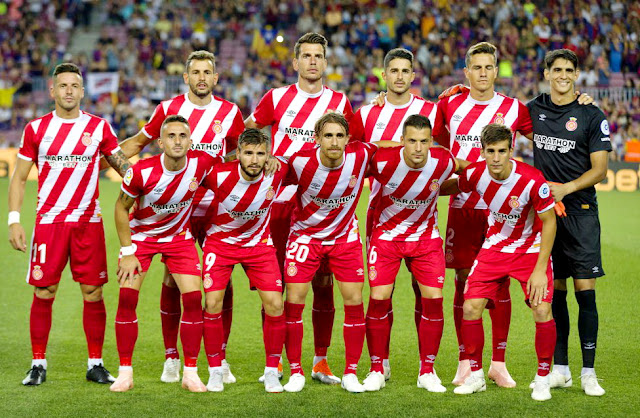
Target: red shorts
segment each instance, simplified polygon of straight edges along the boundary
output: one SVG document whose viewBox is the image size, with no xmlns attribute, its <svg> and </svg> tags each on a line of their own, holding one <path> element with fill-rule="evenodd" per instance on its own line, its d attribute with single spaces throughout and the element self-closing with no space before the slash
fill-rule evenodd
<svg viewBox="0 0 640 418">
<path fill-rule="evenodd" d="M 27 283 L 37 287 L 45 287 L 57 284 L 69 259 L 73 280 L 82 284 L 94 286 L 100 286 L 108 282 L 104 227 L 102 223 L 91 223 L 87 222 L 77 223 L 62 222 L 50 224 L 36 224 L 31 243 L 31 254 L 27 276 Z"/>
<path fill-rule="evenodd" d="M 190 220 L 190 230 L 195 242 L 199 244 L 202 249 L 206 238 L 208 221 L 205 217 L 194 217 L 192 216 Z"/>
<path fill-rule="evenodd" d="M 445 253 L 446 267 L 456 269 L 470 269 L 482 246 L 488 226 L 488 210 L 456 208 L 449 207 L 447 223 L 445 247 Z"/>
<path fill-rule="evenodd" d="M 407 266 L 421 285 L 443 289 L 445 273 L 444 253 L 442 247 L 442 242 L 441 238 L 416 241 L 386 241 L 375 238 L 371 242 L 368 253 L 369 279 L 370 287 L 394 284 L 398 272 L 403 258 Z"/>
<path fill-rule="evenodd" d="M 164 263 L 171 274 L 181 274 L 186 275 L 201 276 L 201 267 L 199 257 L 193 239 L 170 242 L 160 242 L 134 241 L 137 247 L 135 254 L 141 264 L 143 273 L 147 271 L 155 254 L 161 254 L 161 261 Z"/>
<path fill-rule="evenodd" d="M 343 282 L 364 282 L 364 268 L 362 256 L 362 244 L 358 241 L 348 243 L 330 245 L 312 244 L 300 244 L 296 242 L 290 242 L 287 247 L 285 267 L 287 283 L 306 283 L 311 282 L 314 276 L 325 262 L 329 270 L 334 273 L 337 280 Z"/>
<path fill-rule="evenodd" d="M 519 253 L 511 254 L 482 249 L 475 260 L 466 284 L 464 295 L 465 299 L 473 299 L 484 298 L 489 299 L 491 306 L 500 296 L 502 287 L 512 277 L 519 281 L 525 294 L 525 298 L 528 302 L 529 296 L 526 289 L 528 281 L 538 259 L 538 253 Z M 547 269 L 547 295 L 542 301 L 551 303 L 553 295 L 553 267 L 550 259 Z"/>
<path fill-rule="evenodd" d="M 217 291 L 225 289 L 230 280 L 232 271 L 236 264 L 241 264 L 248 277 L 251 289 L 257 288 L 262 291 L 283 291 L 282 283 L 274 247 L 263 245 L 252 247 L 242 247 L 221 242 L 209 240 L 205 246 L 203 257 L 204 262 L 203 281 L 205 292 Z"/>
</svg>

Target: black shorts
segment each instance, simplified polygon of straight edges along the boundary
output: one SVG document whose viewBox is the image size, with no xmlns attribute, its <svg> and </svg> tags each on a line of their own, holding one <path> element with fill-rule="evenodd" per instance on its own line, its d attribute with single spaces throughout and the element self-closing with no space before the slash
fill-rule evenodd
<svg viewBox="0 0 640 418">
<path fill-rule="evenodd" d="M 554 279 L 566 279 L 570 277 L 577 279 L 589 279 L 604 276 L 602 264 L 600 237 L 600 224 L 598 215 L 586 215 L 574 216 L 570 215 L 564 218 L 557 218 L 557 231 L 554 246 L 552 252 Z"/>
</svg>

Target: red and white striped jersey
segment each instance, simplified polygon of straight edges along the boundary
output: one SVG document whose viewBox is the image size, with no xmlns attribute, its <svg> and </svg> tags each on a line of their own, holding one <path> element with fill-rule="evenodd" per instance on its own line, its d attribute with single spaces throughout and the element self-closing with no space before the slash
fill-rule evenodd
<svg viewBox="0 0 640 418">
<path fill-rule="evenodd" d="M 342 165 L 331 170 L 320 163 L 319 148 L 303 150 L 293 155 L 289 161 L 290 171 L 287 181 L 298 185 L 296 196 L 296 208 L 293 215 L 294 222 L 288 241 L 304 244 L 311 243 L 327 245 L 357 241 L 360 240 L 357 220 L 355 212 L 371 159 L 377 149 L 376 145 L 356 141 L 347 144 Z"/>
<path fill-rule="evenodd" d="M 462 192 L 478 192 L 487 204 L 490 211 L 488 221 L 489 227 L 482 248 L 507 253 L 535 253 L 540 251 L 540 246 L 542 223 L 536 214 L 548 211 L 553 208 L 555 204 L 548 185 L 541 172 L 528 164 L 511 160 L 513 165 L 511 173 L 507 179 L 500 181 L 491 177 L 485 160 L 469 165 L 459 177 L 459 187 Z"/>
<path fill-rule="evenodd" d="M 386 241 L 415 241 L 439 238 L 437 204 L 441 184 L 452 175 L 455 170 L 456 162 L 452 155 L 447 149 L 439 147 L 432 147 L 429 151 L 429 156 L 425 166 L 418 169 L 411 168 L 407 165 L 403 156 L 403 148 L 383 148 L 376 152 L 371 164 L 371 174 L 382 186 L 381 191 L 374 205 L 374 223 L 373 236 Z"/>
<path fill-rule="evenodd" d="M 354 117 L 350 122 L 350 131 L 351 139 L 366 142 L 385 140 L 389 140 L 400 142 L 400 138 L 402 134 L 402 128 L 405 121 L 409 116 L 419 114 L 425 116 L 430 120 L 432 127 L 435 125 L 435 120 L 437 113 L 436 104 L 414 95 L 410 95 L 412 96 L 407 104 L 396 106 L 390 103 L 385 99 L 385 106 L 378 106 L 371 104 L 363 106 L 356 112 Z"/>
<path fill-rule="evenodd" d="M 516 99 L 505 96 L 499 93 L 494 93 L 494 97 L 487 101 L 478 101 L 472 98 L 468 91 L 463 93 L 444 98 L 438 102 L 437 107 L 438 114 L 434 130 L 434 136 L 442 137 L 442 133 L 447 129 L 449 133 L 449 147 L 453 155 L 457 158 L 473 162 L 482 160 L 480 139 L 482 129 L 487 125 L 493 123 L 503 124 L 512 130 L 514 143 L 517 131 L 526 136 L 532 132 L 532 124 L 527 107 Z M 455 208 L 486 209 L 486 205 L 477 194 L 470 195 L 462 193 L 452 196 L 450 205 Z"/>
<path fill-rule="evenodd" d="M 270 214 L 270 208 L 288 172 L 288 164 L 283 160 L 281 169 L 272 176 L 265 176 L 264 172 L 258 179 L 249 182 L 243 178 L 240 172 L 241 168 L 238 161 L 217 165 L 205 179 L 202 185 L 212 190 L 215 195 L 214 205 L 216 209 L 214 216 L 209 220 L 205 245 L 211 240 L 223 242 L 244 247 L 253 247 L 257 245 L 272 245 L 269 226 Z"/>
<path fill-rule="evenodd" d="M 185 167 L 178 171 L 168 171 L 164 165 L 164 153 L 141 160 L 128 170 L 123 180 L 122 191 L 132 197 L 138 199 L 130 216 L 130 227 L 132 231 L 132 241 L 170 242 L 191 239 L 192 235 L 189 229 L 194 196 L 201 183 L 212 168 L 222 158 L 212 157 L 209 153 L 198 151 L 188 151 Z"/>
<path fill-rule="evenodd" d="M 239 136 L 245 129 L 242 115 L 237 105 L 213 95 L 210 103 L 205 106 L 197 106 L 188 99 L 188 92 L 160 103 L 156 108 L 148 123 L 142 128 L 142 132 L 150 139 L 157 139 L 160 135 L 160 128 L 168 115 L 179 115 L 185 117 L 189 122 L 191 133 L 192 145 L 191 149 L 205 151 L 214 156 L 223 155 L 237 148 L 237 141 Z M 202 188 L 197 193 L 194 199 L 194 211 L 193 216 L 204 217 L 209 217 L 213 216 L 212 202 L 214 194 Z"/>
<path fill-rule="evenodd" d="M 65 119 L 58 117 L 54 111 L 28 123 L 24 130 L 18 157 L 35 163 L 38 169 L 38 199 L 36 223 L 43 224 L 62 222 L 101 222 L 101 212 L 98 199 L 99 162 L 101 155 L 109 156 L 120 150 L 116 136 L 112 128 L 106 120 L 82 111 L 77 119 Z"/>
</svg>

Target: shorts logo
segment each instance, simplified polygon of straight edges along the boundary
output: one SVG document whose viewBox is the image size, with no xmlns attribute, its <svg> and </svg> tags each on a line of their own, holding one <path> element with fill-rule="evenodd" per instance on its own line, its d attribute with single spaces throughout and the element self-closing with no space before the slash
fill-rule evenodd
<svg viewBox="0 0 640 418">
<path fill-rule="evenodd" d="M 91 134 L 87 132 L 84 132 L 81 141 L 83 145 L 87 146 L 91 145 L 92 141 Z"/>
<path fill-rule="evenodd" d="M 35 265 L 33 268 L 32 272 L 32 276 L 34 280 L 38 280 L 42 279 L 44 274 L 39 265 Z"/>
<path fill-rule="evenodd" d="M 276 285 L 279 287 L 282 287 L 282 281 L 281 279 L 277 279 L 276 281 Z"/>
<path fill-rule="evenodd" d="M 550 189 L 547 183 L 545 183 L 540 187 L 539 192 L 539 196 L 544 199 L 548 198 L 550 195 Z"/>
<path fill-rule="evenodd" d="M 566 122 L 565 126 L 568 131 L 575 131 L 577 128 L 578 127 L 577 118 L 573 117 L 571 117 L 570 116 L 569 121 Z"/>
<path fill-rule="evenodd" d="M 610 134 L 610 130 L 609 125 L 607 120 L 603 120 L 601 123 L 600 127 L 603 134 L 607 136 Z"/>
<path fill-rule="evenodd" d="M 198 183 L 196 178 L 194 176 L 191 181 L 188 187 L 191 192 L 195 191 L 198 187 Z"/>
<path fill-rule="evenodd" d="M 220 120 L 215 120 L 213 125 L 212 128 L 213 132 L 217 134 L 219 134 L 221 133 L 223 129 Z"/>
<path fill-rule="evenodd" d="M 434 192 L 438 190 L 439 188 L 439 184 L 437 179 L 433 179 L 429 187 L 430 190 Z"/>
<path fill-rule="evenodd" d="M 296 275 L 297 275 L 298 270 L 295 264 L 295 262 L 290 262 L 289 265 L 286 270 L 287 274 L 287 275 L 292 277 Z"/>
<path fill-rule="evenodd" d="M 437 282 L 440 284 L 443 284 L 445 280 L 446 279 L 442 276 L 441 276 L 437 278 Z"/>
<path fill-rule="evenodd" d="M 592 269 L 593 274 L 594 273 L 598 273 L 599 272 L 599 268 L 598 266 L 594 266 Z"/>
<path fill-rule="evenodd" d="M 500 124 L 504 125 L 505 121 L 502 113 L 496 113 L 494 120 L 495 125 L 496 124 Z"/>
<path fill-rule="evenodd" d="M 206 273 L 204 276 L 203 284 L 205 289 L 209 289 L 212 285 L 213 284 L 213 280 L 211 278 L 209 273 Z"/>
<path fill-rule="evenodd" d="M 355 186 L 357 182 L 357 177 L 354 175 L 352 175 L 349 182 L 349 187 L 351 188 L 355 187 Z"/>
<path fill-rule="evenodd" d="M 107 276 L 107 272 L 105 271 L 101 271 L 99 274 L 99 278 L 102 279 L 106 278 Z"/>
<path fill-rule="evenodd" d="M 272 186 L 270 186 L 266 193 L 266 200 L 272 200 L 275 196 L 275 192 Z"/>
<path fill-rule="evenodd" d="M 199 272 L 200 271 L 202 270 L 201 265 L 202 264 L 198 263 L 196 264 L 196 268 Z"/>
<path fill-rule="evenodd" d="M 447 250 L 446 255 L 445 253 L 445 258 L 446 262 L 450 263 L 454 260 L 454 256 L 451 250 Z"/>
<path fill-rule="evenodd" d="M 123 179 L 123 181 L 127 186 L 130 185 L 131 182 L 133 178 L 133 169 L 131 168 L 129 168 L 126 173 Z"/>
<path fill-rule="evenodd" d="M 508 203 L 511 208 L 516 209 L 520 206 L 520 203 L 517 196 L 511 196 L 509 203 Z"/>
<path fill-rule="evenodd" d="M 364 275 L 364 271 L 363 268 L 360 268 L 356 270 L 356 275 L 358 276 L 362 276 Z"/>
<path fill-rule="evenodd" d="M 377 272 L 375 268 L 375 266 L 370 266 L 369 269 L 369 280 L 372 281 L 376 279 L 377 277 Z"/>
</svg>

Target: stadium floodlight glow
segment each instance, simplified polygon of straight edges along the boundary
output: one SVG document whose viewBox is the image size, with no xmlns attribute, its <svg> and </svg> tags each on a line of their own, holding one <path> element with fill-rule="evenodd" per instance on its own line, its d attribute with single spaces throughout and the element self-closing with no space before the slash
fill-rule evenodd
<svg viewBox="0 0 640 418">
<path fill-rule="evenodd" d="M 278 35 L 276 38 L 276 40 L 278 43 L 282 43 L 284 39 L 282 35 Z"/>
</svg>

